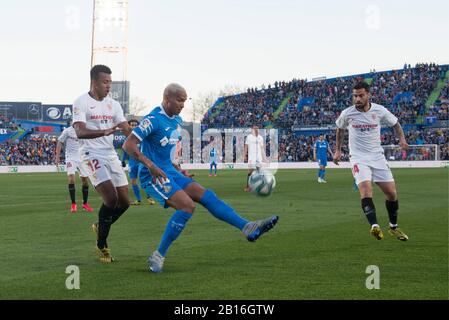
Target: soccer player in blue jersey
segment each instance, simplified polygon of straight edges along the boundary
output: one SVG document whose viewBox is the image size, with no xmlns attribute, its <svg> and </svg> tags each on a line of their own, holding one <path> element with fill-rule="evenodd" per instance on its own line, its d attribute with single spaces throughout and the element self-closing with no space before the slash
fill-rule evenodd
<svg viewBox="0 0 449 320">
<path fill-rule="evenodd" d="M 163 102 L 145 117 L 126 140 L 123 146 L 125 151 L 140 162 L 139 175 L 141 186 L 165 208 L 171 207 L 176 210 L 168 222 L 157 250 L 152 253 L 148 260 L 150 271 L 157 273 L 162 271 L 163 266 L 167 252 L 170 246 L 178 237 L 195 211 L 195 206 L 194 202 L 199 203 L 203 206 L 215 217 L 241 230 L 248 241 L 255 241 L 262 235 L 274 227 L 278 221 L 279 216 L 272 216 L 266 219 L 257 221 L 248 221 L 240 216 L 227 204 L 223 201 L 211 190 L 207 190 L 192 179 L 189 173 L 173 163 L 177 142 L 181 139 L 180 128 L 182 120 L 179 115 L 187 98 L 187 94 L 184 88 L 177 84 L 170 84 L 164 89 Z M 141 142 L 141 150 L 137 147 Z"/>
<path fill-rule="evenodd" d="M 140 188 L 137 182 L 138 174 L 139 162 L 132 157 L 131 157 L 123 150 L 122 161 L 122 167 L 126 167 L 126 161 L 128 161 L 128 165 L 129 169 L 128 174 L 131 181 L 132 188 L 136 201 L 132 202 L 131 205 L 140 205 L 142 200 L 141 197 Z M 135 128 L 139 125 L 139 121 L 135 119 L 132 119 L 127 122 L 133 130 Z M 154 199 L 147 195 L 147 200 L 150 205 L 154 205 L 156 203 Z"/>
<path fill-rule="evenodd" d="M 210 158 L 210 167 L 209 176 L 212 176 L 212 170 L 214 167 L 214 176 L 217 176 L 217 162 L 218 152 L 214 145 L 213 145 L 212 149 L 211 149 L 209 154 Z"/>
<path fill-rule="evenodd" d="M 319 135 L 319 140 L 316 141 L 314 145 L 313 153 L 314 161 L 318 161 L 319 166 L 318 177 L 318 183 L 328 183 L 325 179 L 325 174 L 327 163 L 327 156 L 328 152 L 329 152 L 333 158 L 333 156 L 332 152 L 329 146 L 329 143 L 325 140 L 324 139 L 324 134 Z"/>
</svg>

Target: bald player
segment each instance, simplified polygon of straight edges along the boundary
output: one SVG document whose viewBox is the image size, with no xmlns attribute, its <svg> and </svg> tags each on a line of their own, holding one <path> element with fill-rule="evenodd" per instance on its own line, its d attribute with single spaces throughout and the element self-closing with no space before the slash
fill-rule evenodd
<svg viewBox="0 0 449 320">
<path fill-rule="evenodd" d="M 176 146 L 181 137 L 180 127 L 182 120 L 179 115 L 187 98 L 186 90 L 178 84 L 169 84 L 164 91 L 162 104 L 156 108 L 141 121 L 139 127 L 135 128 L 125 141 L 123 148 L 129 155 L 140 161 L 139 176 L 142 188 L 155 199 L 165 208 L 171 207 L 176 210 L 169 221 L 157 250 L 152 253 L 148 260 L 150 271 L 157 273 L 162 271 L 165 258 L 170 245 L 178 238 L 195 211 L 195 202 L 201 204 L 215 217 L 235 227 L 243 232 L 248 241 L 255 241 L 262 235 L 274 227 L 278 220 L 278 216 L 273 216 L 264 220 L 254 221 L 248 221 L 240 216 L 227 204 L 216 196 L 214 192 L 206 189 L 192 179 L 190 174 L 175 163 Z M 137 147 L 141 143 L 141 148 Z"/>
</svg>

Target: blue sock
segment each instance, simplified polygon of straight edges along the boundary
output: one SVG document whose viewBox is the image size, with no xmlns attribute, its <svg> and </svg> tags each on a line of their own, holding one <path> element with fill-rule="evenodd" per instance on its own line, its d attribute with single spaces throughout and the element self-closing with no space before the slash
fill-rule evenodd
<svg viewBox="0 0 449 320">
<path fill-rule="evenodd" d="M 321 175 L 323 180 L 325 180 L 325 172 L 327 171 L 323 170 L 322 169 L 322 174 Z"/>
<path fill-rule="evenodd" d="M 214 216 L 218 219 L 226 222 L 232 225 L 241 230 L 242 230 L 249 221 L 239 216 L 235 211 L 235 210 L 228 205 L 223 201 L 216 196 L 215 193 L 207 189 L 203 196 L 200 200 L 200 203 Z"/>
<path fill-rule="evenodd" d="M 318 174 L 318 178 L 321 178 L 322 171 L 323 170 L 319 169 Z"/>
<path fill-rule="evenodd" d="M 209 173 L 211 176 L 212 172 L 212 165 L 210 165 L 210 169 Z"/>
<path fill-rule="evenodd" d="M 135 196 L 138 201 L 141 201 L 141 198 L 140 189 L 138 185 L 132 185 L 133 192 Z"/>
<path fill-rule="evenodd" d="M 164 233 L 161 240 L 158 250 L 161 255 L 165 257 L 166 253 L 172 242 L 176 240 L 181 233 L 189 219 L 191 218 L 192 214 L 180 210 L 176 210 L 168 222 Z"/>
</svg>

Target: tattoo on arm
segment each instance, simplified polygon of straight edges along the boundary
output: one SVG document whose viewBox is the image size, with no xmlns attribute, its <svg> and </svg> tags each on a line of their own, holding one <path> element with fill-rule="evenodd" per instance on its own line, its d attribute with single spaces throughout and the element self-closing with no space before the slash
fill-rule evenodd
<svg viewBox="0 0 449 320">
<path fill-rule="evenodd" d="M 393 126 L 393 128 L 397 137 L 400 139 L 398 140 L 402 140 L 404 139 L 405 141 L 405 138 L 403 130 L 399 122 L 397 122 L 396 125 Z"/>
<path fill-rule="evenodd" d="M 344 137 L 344 133 L 342 129 L 337 128 L 336 135 L 336 150 L 341 150 L 341 149 L 343 142 Z"/>
</svg>

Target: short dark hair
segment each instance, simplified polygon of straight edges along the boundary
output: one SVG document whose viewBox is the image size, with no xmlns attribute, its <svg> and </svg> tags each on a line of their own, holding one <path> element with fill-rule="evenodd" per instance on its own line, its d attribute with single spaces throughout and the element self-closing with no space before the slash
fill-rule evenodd
<svg viewBox="0 0 449 320">
<path fill-rule="evenodd" d="M 128 124 L 131 125 L 133 123 L 139 124 L 139 121 L 136 119 L 130 119 L 129 121 L 128 119 Z"/>
<path fill-rule="evenodd" d="M 96 65 L 94 66 L 93 66 L 90 72 L 90 76 L 91 80 L 98 80 L 99 78 L 99 74 L 101 73 L 112 74 L 112 72 L 110 68 L 104 65 Z"/>
<path fill-rule="evenodd" d="M 357 82 L 355 86 L 352 88 L 355 90 L 365 89 L 368 92 L 370 92 L 370 87 L 368 83 L 364 81 L 359 81 L 361 82 Z"/>
</svg>

